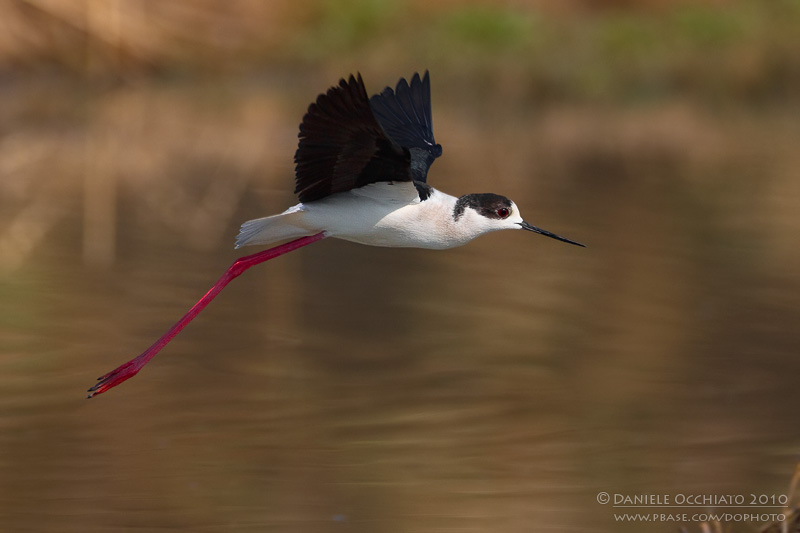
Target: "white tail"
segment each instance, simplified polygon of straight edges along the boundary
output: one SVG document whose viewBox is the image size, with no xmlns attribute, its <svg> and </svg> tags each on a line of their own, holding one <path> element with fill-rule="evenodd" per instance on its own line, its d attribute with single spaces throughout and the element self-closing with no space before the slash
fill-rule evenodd
<svg viewBox="0 0 800 533">
<path fill-rule="evenodd" d="M 268 244 L 276 241 L 312 235 L 314 232 L 302 227 L 302 220 L 305 208 L 302 203 L 288 209 L 281 214 L 248 221 L 243 224 L 237 237 L 235 248 L 237 249 L 244 246 Z"/>
</svg>

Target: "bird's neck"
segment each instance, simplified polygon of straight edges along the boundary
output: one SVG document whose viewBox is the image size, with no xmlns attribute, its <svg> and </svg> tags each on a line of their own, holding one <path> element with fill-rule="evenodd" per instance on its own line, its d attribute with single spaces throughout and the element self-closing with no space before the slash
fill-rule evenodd
<svg viewBox="0 0 800 533">
<path fill-rule="evenodd" d="M 462 245 L 479 236 L 495 229 L 487 225 L 484 218 L 470 208 L 463 210 L 457 208 L 458 198 L 434 189 L 431 197 L 423 203 L 423 207 L 431 212 L 430 219 L 436 221 L 436 232 L 445 236 L 448 243 L 448 248 Z"/>
</svg>

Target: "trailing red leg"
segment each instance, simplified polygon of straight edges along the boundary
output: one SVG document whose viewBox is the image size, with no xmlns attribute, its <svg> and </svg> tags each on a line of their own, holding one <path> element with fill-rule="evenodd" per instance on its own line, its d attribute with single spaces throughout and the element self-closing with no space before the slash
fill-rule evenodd
<svg viewBox="0 0 800 533">
<path fill-rule="evenodd" d="M 324 231 L 314 235 L 300 238 L 264 251 L 237 259 L 202 298 L 175 324 L 160 338 L 151 346 L 140 355 L 99 378 L 97 383 L 89 390 L 88 398 L 101 394 L 136 375 L 143 366 L 147 363 L 215 298 L 228 283 L 251 267 L 320 240 L 325 237 Z"/>
</svg>

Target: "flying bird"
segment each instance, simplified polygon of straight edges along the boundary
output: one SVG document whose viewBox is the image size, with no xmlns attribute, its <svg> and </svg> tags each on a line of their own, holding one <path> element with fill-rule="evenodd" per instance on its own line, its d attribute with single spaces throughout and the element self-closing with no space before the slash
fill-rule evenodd
<svg viewBox="0 0 800 533">
<path fill-rule="evenodd" d="M 389 87 L 369 98 L 360 74 L 342 80 L 311 104 L 300 125 L 299 143 L 295 156 L 295 192 L 300 202 L 280 214 L 244 222 L 236 241 L 236 248 L 293 239 L 286 243 L 237 260 L 187 314 L 142 354 L 100 378 L 89 391 L 89 399 L 132 377 L 203 309 L 232 280 L 250 267 L 328 237 L 333 237 L 372 246 L 444 249 L 460 246 L 485 233 L 508 229 L 522 229 L 578 246 L 584 245 L 539 228 L 523 220 L 517 205 L 506 197 L 492 193 L 476 193 L 455 197 L 434 188 L 427 183 L 428 170 L 443 151 L 433 136 L 429 73 L 413 75 L 410 83 L 401 78 L 394 89 Z"/>
</svg>

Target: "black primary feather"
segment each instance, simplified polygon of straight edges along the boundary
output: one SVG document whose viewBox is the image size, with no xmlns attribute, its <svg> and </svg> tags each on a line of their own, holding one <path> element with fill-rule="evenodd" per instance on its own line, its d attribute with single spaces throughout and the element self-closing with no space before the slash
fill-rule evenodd
<svg viewBox="0 0 800 533">
<path fill-rule="evenodd" d="M 433 132 L 430 93 L 430 82 L 427 70 L 422 78 L 415 72 L 410 84 L 404 79 L 400 79 L 394 90 L 387 86 L 381 93 L 370 97 L 370 105 L 375 116 L 385 131 L 396 143 L 410 151 L 411 157 L 411 170 L 415 180 L 425 182 L 429 168 L 435 159 L 442 154 L 442 147 L 435 142 Z"/>
<path fill-rule="evenodd" d="M 373 114 L 362 78 L 359 73 L 357 78 L 351 75 L 348 81 L 342 80 L 311 104 L 300 126 L 298 149 L 295 154 L 296 172 L 296 192 L 301 202 L 311 202 L 336 193 L 348 191 L 371 183 L 394 181 L 412 181 L 410 153 L 387 136 Z"/>
</svg>

